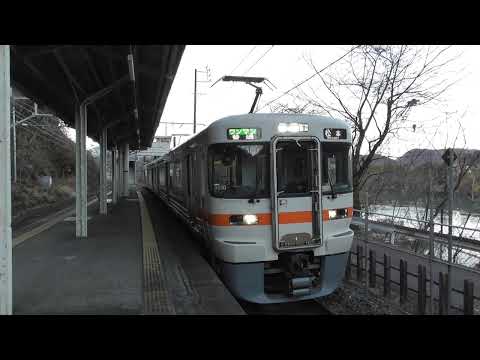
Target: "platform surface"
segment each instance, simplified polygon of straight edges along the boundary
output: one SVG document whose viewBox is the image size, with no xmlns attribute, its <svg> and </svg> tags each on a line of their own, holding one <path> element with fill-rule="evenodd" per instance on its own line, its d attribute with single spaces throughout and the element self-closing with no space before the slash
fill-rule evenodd
<svg viewBox="0 0 480 360">
<path fill-rule="evenodd" d="M 76 239 L 75 234 L 75 222 L 67 219 L 16 246 L 13 252 L 13 262 L 14 314 L 139 314 L 142 310 L 142 267 L 141 256 L 142 252 L 141 231 L 138 202 L 123 199 L 116 206 L 110 207 L 108 216 L 96 215 L 98 206 L 89 207 L 89 226 L 87 239 Z"/>
<path fill-rule="evenodd" d="M 177 314 L 226 315 L 240 315 L 246 313 L 227 289 L 207 262 L 201 255 L 201 250 L 183 223 L 171 213 L 165 204 L 149 191 L 144 189 L 142 193 L 148 207 L 158 247 L 158 252 L 161 260 L 160 265 L 162 288 L 167 290 L 168 295 L 162 308 L 164 313 Z"/>
<path fill-rule="evenodd" d="M 122 199 L 115 205 L 109 204 L 108 216 L 98 215 L 98 205 L 89 207 L 88 239 L 75 238 L 75 220 L 70 216 L 39 233 L 32 230 L 33 235 L 15 246 L 13 252 L 13 314 L 92 314 L 96 315 L 149 314 L 244 314 L 243 310 L 199 253 L 189 233 L 184 227 L 152 193 L 143 190 L 145 201 L 141 202 L 134 190 L 128 198 Z M 151 233 L 157 256 L 153 261 L 154 276 L 146 279 L 145 260 L 145 231 L 142 216 L 146 208 L 151 221 Z M 157 291 L 147 296 L 147 289 L 152 286 L 156 289 L 162 289 L 163 293 Z"/>
</svg>

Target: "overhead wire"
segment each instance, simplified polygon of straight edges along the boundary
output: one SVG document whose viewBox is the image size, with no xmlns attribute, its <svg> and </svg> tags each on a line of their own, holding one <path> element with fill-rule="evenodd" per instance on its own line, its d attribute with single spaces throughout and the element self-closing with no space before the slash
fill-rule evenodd
<svg viewBox="0 0 480 360">
<path fill-rule="evenodd" d="M 249 72 L 254 66 L 258 64 L 260 60 L 264 58 L 268 52 L 272 50 L 275 45 L 273 45 L 258 59 L 257 60 L 251 67 L 250 65 L 250 68 L 245 71 L 242 75 L 243 76 Z"/>
<path fill-rule="evenodd" d="M 59 133 L 55 133 L 52 129 L 47 128 L 52 125 L 38 124 L 33 118 L 26 121 L 23 126 L 17 128 L 22 129 L 32 134 L 38 134 L 46 138 L 53 140 L 56 144 L 61 146 L 62 148 L 70 150 L 74 145 L 74 141 L 67 137 L 66 138 L 62 137 Z M 24 119 L 29 116 L 34 115 L 34 106 L 29 110 L 28 105 L 20 103 L 15 102 L 16 122 Z M 38 117 L 41 117 L 47 114 L 37 114 Z M 17 114 L 22 115 L 17 118 Z M 32 130 L 32 126 L 36 131 Z"/>
<path fill-rule="evenodd" d="M 236 65 L 234 69 L 230 71 L 230 74 L 234 75 L 233 74 L 233 73 L 249 56 L 257 46 L 254 46 L 242 60 Z"/>
<path fill-rule="evenodd" d="M 71 147 L 73 145 L 73 141 L 72 143 L 70 143 L 65 139 L 59 136 L 61 135 L 57 134 L 56 134 L 50 131 L 45 128 L 41 127 L 37 127 L 35 126 L 36 131 L 45 135 L 47 135 L 51 138 L 57 141 L 57 143 L 62 143 L 63 145 Z M 21 128 L 28 128 L 28 126 L 24 127 Z"/>
<path fill-rule="evenodd" d="M 40 132 L 44 134 L 47 134 L 52 138 L 65 145 L 70 145 L 67 140 L 63 138 L 58 134 L 54 133 L 53 131 L 47 130 L 47 126 L 42 126 L 36 122 L 31 119 L 27 120 L 24 124 L 26 125 L 18 128 L 23 128 L 28 127 L 29 124 L 31 126 L 29 127 L 34 127 Z M 28 111 L 30 110 L 22 105 L 21 106 L 24 110 Z M 32 110 L 32 114 L 23 117 L 24 120 L 27 116 L 34 115 Z M 42 114 L 38 114 L 38 117 L 42 117 Z M 20 122 L 22 118 L 19 117 Z"/>
<path fill-rule="evenodd" d="M 279 96 L 263 105 L 262 107 L 255 111 L 256 112 L 257 112 L 286 95 L 293 90 L 297 88 L 305 83 L 331 66 L 338 62 L 344 58 L 356 49 L 360 47 L 362 45 L 358 45 L 349 50 L 349 51 L 334 61 L 330 63 L 320 70 L 317 71 L 313 74 L 283 93 Z"/>
<path fill-rule="evenodd" d="M 34 131 L 28 128 L 29 127 L 25 127 L 22 129 L 33 134 L 37 134 L 47 139 L 53 140 L 57 145 L 59 145 L 66 150 L 68 150 L 72 149 L 71 145 L 70 145 L 58 140 L 57 138 L 52 138 L 52 136 L 47 135 L 41 131 Z"/>
</svg>

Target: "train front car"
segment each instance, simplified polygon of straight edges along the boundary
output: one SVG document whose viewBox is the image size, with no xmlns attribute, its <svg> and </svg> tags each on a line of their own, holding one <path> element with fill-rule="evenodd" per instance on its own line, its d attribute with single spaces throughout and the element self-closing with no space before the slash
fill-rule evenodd
<svg viewBox="0 0 480 360">
<path fill-rule="evenodd" d="M 352 189 L 351 132 L 345 122 L 327 117 L 304 115 L 272 114 L 248 114 L 220 119 L 207 128 L 208 145 L 208 191 L 207 202 L 209 231 L 215 255 L 220 262 L 221 275 L 229 288 L 238 297 L 254 303 L 275 303 L 310 299 L 328 295 L 338 287 L 344 275 L 348 254 L 353 238 L 353 232 L 349 227 L 352 215 L 353 196 Z"/>
</svg>

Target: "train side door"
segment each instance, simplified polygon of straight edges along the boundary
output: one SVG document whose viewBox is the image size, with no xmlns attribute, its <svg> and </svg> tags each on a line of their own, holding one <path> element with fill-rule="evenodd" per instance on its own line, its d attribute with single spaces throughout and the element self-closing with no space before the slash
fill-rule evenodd
<svg viewBox="0 0 480 360">
<path fill-rule="evenodd" d="M 193 169 L 194 166 L 193 155 L 192 153 L 188 153 L 186 159 L 186 189 L 187 207 L 191 216 L 194 212 L 194 195 L 193 182 L 194 178 Z"/>
<path fill-rule="evenodd" d="M 320 186 L 320 141 L 315 137 L 277 137 L 272 140 L 271 149 L 272 159 L 271 163 L 272 183 L 272 209 L 273 247 L 278 251 L 321 246 L 322 224 Z"/>
</svg>

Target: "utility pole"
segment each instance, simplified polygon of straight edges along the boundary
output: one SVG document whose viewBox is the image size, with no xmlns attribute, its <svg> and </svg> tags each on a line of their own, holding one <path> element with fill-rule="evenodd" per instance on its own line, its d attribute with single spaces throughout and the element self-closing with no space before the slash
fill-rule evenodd
<svg viewBox="0 0 480 360">
<path fill-rule="evenodd" d="M 452 148 L 448 148 L 441 157 L 447 165 L 447 180 L 448 202 L 448 265 L 447 288 L 448 294 L 446 308 L 446 314 L 448 315 L 450 308 L 451 303 L 452 267 L 452 243 L 453 241 L 452 236 L 453 214 L 453 166 L 457 156 Z"/>
<path fill-rule="evenodd" d="M 474 193 L 475 177 L 475 173 L 474 175 L 473 171 L 471 172 L 472 176 L 472 189 L 471 200 L 474 201 Z"/>
<path fill-rule="evenodd" d="M 433 198 L 432 183 L 432 179 L 431 168 L 429 168 L 429 207 L 430 211 L 429 228 L 429 279 L 430 277 L 429 286 L 430 300 L 429 304 L 430 314 L 434 314 L 433 305 L 434 307 L 433 276 L 433 268 L 434 246 L 433 240 L 434 232 L 434 216 L 433 218 L 434 213 Z"/>
<path fill-rule="evenodd" d="M 205 71 L 203 71 L 197 70 L 195 67 L 194 72 L 194 107 L 193 126 L 193 134 L 197 133 L 196 132 L 196 124 L 197 126 L 196 119 L 196 113 L 197 93 L 197 82 L 210 82 L 210 70 L 207 65 Z M 197 73 L 203 73 L 207 74 L 207 80 L 205 81 L 198 81 L 197 78 Z M 202 95 L 204 94 L 200 94 L 198 95 Z"/>
<path fill-rule="evenodd" d="M 197 88 L 197 70 L 195 67 L 194 85 L 194 111 L 193 128 L 193 132 L 195 135 L 196 131 L 196 106 Z"/>
<path fill-rule="evenodd" d="M 448 202 L 449 220 L 448 249 L 448 297 L 446 313 L 448 315 L 449 313 L 451 302 L 452 268 L 452 240 L 453 210 L 453 170 L 454 154 L 453 149 L 449 153 L 448 176 L 448 182 L 449 200 Z"/>
</svg>

